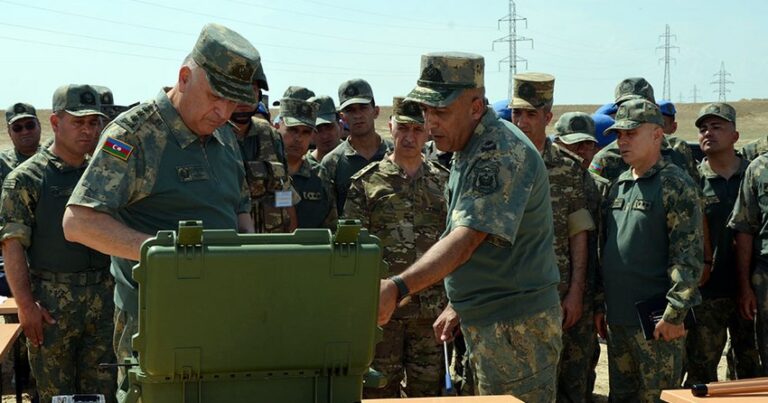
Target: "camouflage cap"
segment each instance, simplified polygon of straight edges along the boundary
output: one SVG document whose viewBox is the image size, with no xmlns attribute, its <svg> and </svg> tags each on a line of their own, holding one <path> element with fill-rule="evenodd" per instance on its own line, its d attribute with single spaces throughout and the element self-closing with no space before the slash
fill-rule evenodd
<svg viewBox="0 0 768 403">
<path fill-rule="evenodd" d="M 574 144 L 586 141 L 598 142 L 594 135 L 595 129 L 595 123 L 591 116 L 582 112 L 569 112 L 562 115 L 555 124 L 555 136 L 562 142 L 566 144 Z"/>
<path fill-rule="evenodd" d="M 636 99 L 640 98 L 645 99 L 655 104 L 655 101 L 653 88 L 647 80 L 641 77 L 633 77 L 631 78 L 627 78 L 621 81 L 615 88 L 615 102 L 618 106 L 623 102 L 632 99 Z"/>
<path fill-rule="evenodd" d="M 62 86 L 56 89 L 53 95 L 52 106 L 52 111 L 55 113 L 61 111 L 65 111 L 74 116 L 84 116 L 97 114 L 109 118 L 101 110 L 101 98 L 96 90 L 91 85 L 81 85 L 71 84 Z"/>
<path fill-rule="evenodd" d="M 340 104 L 338 109 L 341 110 L 352 104 L 367 104 L 374 101 L 373 91 L 369 83 L 362 79 L 352 79 L 342 83 L 339 87 L 338 94 Z"/>
<path fill-rule="evenodd" d="M 35 108 L 31 105 L 26 103 L 16 103 L 6 108 L 5 113 L 6 120 L 9 125 L 20 119 L 27 118 L 37 118 L 36 112 Z"/>
<path fill-rule="evenodd" d="M 421 73 L 416 86 L 405 98 L 405 100 L 434 107 L 444 107 L 450 105 L 465 89 L 484 88 L 484 58 L 477 54 L 457 52 L 437 52 L 435 53 L 428 53 L 421 56 Z"/>
<path fill-rule="evenodd" d="M 614 124 L 607 128 L 604 133 L 608 133 L 615 130 L 631 130 L 636 128 L 645 123 L 651 123 L 659 126 L 663 126 L 663 120 L 661 112 L 656 104 L 645 99 L 631 99 L 622 103 L 617 110 L 616 117 Z"/>
<path fill-rule="evenodd" d="M 393 97 L 393 107 L 392 118 L 395 122 L 402 123 L 409 123 L 424 124 L 424 118 L 420 107 L 418 103 L 411 101 L 405 100 L 404 97 Z"/>
<path fill-rule="evenodd" d="M 291 98 L 282 98 L 280 106 L 280 116 L 284 123 L 287 127 L 302 125 L 310 127 L 314 129 L 316 124 L 318 105 L 317 103 L 299 99 Z"/>
<path fill-rule="evenodd" d="M 516 109 L 538 109 L 547 106 L 551 106 L 553 102 L 553 94 L 555 77 L 549 74 L 543 73 L 523 73 L 514 75 L 514 95 L 509 108 Z"/>
<path fill-rule="evenodd" d="M 730 122 L 736 123 L 736 112 L 734 108 L 730 105 L 726 103 L 721 103 L 712 103 L 708 104 L 701 108 L 696 119 L 695 124 L 696 127 L 699 127 L 703 119 L 709 116 L 716 116 Z"/>
<path fill-rule="evenodd" d="M 267 78 L 264 71 L 263 66 L 260 62 L 257 67 L 252 80 L 252 83 L 258 85 L 260 89 L 264 91 L 268 91 L 269 89 Z"/>
<path fill-rule="evenodd" d="M 323 124 L 334 123 L 338 123 L 337 116 L 337 111 L 336 107 L 332 98 L 328 96 L 316 96 L 308 99 L 308 101 L 316 103 L 318 106 L 316 126 Z"/>
<path fill-rule="evenodd" d="M 111 120 L 115 119 L 119 114 L 129 109 L 129 106 L 117 105 L 114 104 L 114 99 L 112 91 L 107 86 L 92 85 L 99 95 L 101 104 L 101 111 Z"/>
<path fill-rule="evenodd" d="M 191 55 L 194 61 L 205 70 L 210 85 L 214 93 L 222 97 L 239 103 L 255 105 L 258 101 L 252 86 L 253 76 L 260 62 L 260 56 L 257 50 L 246 39 L 236 32 L 224 26 L 217 24 L 207 24 L 203 28 L 193 49 Z"/>
<path fill-rule="evenodd" d="M 281 102 L 281 99 L 286 98 L 305 100 L 305 101 L 314 96 L 316 96 L 314 92 L 305 87 L 299 86 L 289 86 L 284 92 L 282 98 L 277 100 L 273 102 L 272 106 L 279 106 Z"/>
</svg>

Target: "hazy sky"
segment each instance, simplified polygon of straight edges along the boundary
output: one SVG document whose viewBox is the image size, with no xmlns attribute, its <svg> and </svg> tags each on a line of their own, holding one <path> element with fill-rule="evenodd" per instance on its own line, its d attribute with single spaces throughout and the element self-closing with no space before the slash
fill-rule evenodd
<svg viewBox="0 0 768 403">
<path fill-rule="evenodd" d="M 190 51 L 202 26 L 210 21 L 224 24 L 244 35 L 259 49 L 271 89 L 270 98 L 277 99 L 288 85 L 302 85 L 337 99 L 338 84 L 347 79 L 361 77 L 371 82 L 378 104 L 389 105 L 393 96 L 407 94 L 418 77 L 421 53 L 448 50 L 479 53 L 486 58 L 486 88 L 491 101 L 506 98 L 509 67 L 497 65 L 507 54 L 507 44 L 498 44 L 493 52 L 492 41 L 507 35 L 506 24 L 497 30 L 497 20 L 507 15 L 507 0 L 390 0 L 386 1 L 310 0 L 259 1 L 251 0 L 186 1 L 174 0 L 70 0 L 64 1 L 0 0 L 0 109 L 18 101 L 30 102 L 42 109 L 51 108 L 51 96 L 57 86 L 73 82 L 106 85 L 113 90 L 117 103 L 126 104 L 154 97 L 161 86 L 174 84 L 181 60 Z M 646 76 L 661 98 L 664 66 L 658 59 L 663 56 L 660 36 L 668 23 L 680 49 L 671 53 L 677 61 L 671 65 L 671 100 L 690 102 L 694 85 L 699 88 L 699 102 L 717 100 L 715 76 L 723 60 L 733 82 L 727 99 L 767 98 L 768 32 L 768 2 L 739 0 L 722 1 L 704 0 L 587 1 L 518 0 L 517 12 L 528 19 L 528 29 L 521 22 L 517 34 L 534 39 L 534 48 L 527 42 L 519 43 L 519 56 L 529 59 L 527 69 L 556 75 L 555 104 L 603 103 L 612 100 L 615 85 L 625 76 Z M 518 71 L 527 71 L 522 63 Z"/>
</svg>

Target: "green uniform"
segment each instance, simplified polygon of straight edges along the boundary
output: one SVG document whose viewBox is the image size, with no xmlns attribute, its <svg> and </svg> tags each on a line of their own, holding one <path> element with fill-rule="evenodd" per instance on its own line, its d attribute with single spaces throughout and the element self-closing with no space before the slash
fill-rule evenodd
<svg viewBox="0 0 768 403">
<path fill-rule="evenodd" d="M 418 259 L 438 240 L 445 229 L 446 208 L 444 190 L 449 174 L 447 170 L 435 163 L 424 161 L 416 175 L 409 177 L 402 168 L 388 158 L 369 165 L 353 176 L 344 210 L 344 217 L 361 219 L 364 227 L 381 239 L 384 260 L 388 265 L 388 273 L 383 273 L 384 278 L 401 273 Z M 365 389 L 365 398 L 400 397 L 401 392 L 408 397 L 435 396 L 439 395 L 444 372 L 442 346 L 435 342 L 432 324 L 446 305 L 447 301 L 443 284 L 438 284 L 411 296 L 411 302 L 395 311 L 392 320 L 384 326 L 384 339 L 376 346 L 376 355 L 371 366 L 388 376 L 388 385 L 383 389 Z"/>
<path fill-rule="evenodd" d="M 329 153 L 323 157 L 321 164 L 325 169 L 326 179 L 330 182 L 336 197 L 337 211 L 341 216 L 346 199 L 352 176 L 370 163 L 382 160 L 386 154 L 392 147 L 390 142 L 380 137 L 380 142 L 379 147 L 374 156 L 369 160 L 357 153 L 350 143 L 349 139 L 345 140 Z"/>
<path fill-rule="evenodd" d="M 244 164 L 252 204 L 251 213 L 257 233 L 289 232 L 290 219 L 285 206 L 277 207 L 275 194 L 281 191 L 291 193 L 291 205 L 296 205 L 300 199 L 292 187 L 289 175 L 285 164 L 282 138 L 265 120 L 258 118 L 251 118 L 251 124 L 243 138 L 237 138 Z M 225 130 L 233 130 L 229 126 Z"/>
<path fill-rule="evenodd" d="M 0 183 L 7 177 L 10 172 L 30 157 L 20 153 L 14 148 L 10 148 L 2 151 L 0 151 Z"/>
<path fill-rule="evenodd" d="M 56 320 L 56 324 L 43 326 L 44 344 L 39 347 L 27 342 L 30 364 L 41 401 L 50 401 L 52 396 L 85 393 L 102 393 L 110 402 L 114 399 L 116 383 L 116 370 L 99 371 L 98 364 L 115 360 L 110 344 L 114 306 L 112 299 L 114 282 L 109 273 L 109 257 L 82 245 L 65 240 L 61 223 L 66 203 L 85 168 L 85 164 L 78 167 L 67 166 L 61 159 L 45 149 L 29 159 L 8 175 L 3 185 L 3 193 L 0 202 L 0 239 L 18 239 L 27 251 L 32 295 Z"/>
<path fill-rule="evenodd" d="M 325 175 L 321 173 L 324 168 L 318 163 L 305 156 L 298 171 L 291 175 L 294 187 L 301 199 L 296 208 L 299 228 L 327 228 L 335 230 L 338 217 L 336 207 L 335 196 L 328 182 L 322 179 Z"/>
<path fill-rule="evenodd" d="M 622 172 L 627 170 L 630 166 L 622 159 L 619 149 L 617 141 L 615 141 L 610 144 L 599 151 L 595 156 L 589 168 L 590 172 L 607 179 L 612 182 L 616 180 Z M 678 166 L 688 173 L 695 182 L 698 182 L 699 176 L 695 161 L 690 148 L 685 141 L 671 135 L 665 135 L 662 141 L 661 149 L 662 157 L 666 160 Z"/>
<path fill-rule="evenodd" d="M 682 169 L 662 159 L 639 178 L 634 179 L 630 170 L 621 174 L 610 190 L 604 206 L 603 228 L 602 269 L 609 330 L 608 346 L 611 400 L 616 401 L 659 401 L 661 390 L 677 387 L 682 368 L 684 339 L 667 342 L 661 340 L 645 341 L 639 325 L 635 302 L 666 295 L 668 303 L 663 315 L 665 321 L 672 324 L 681 324 L 691 307 L 700 303 L 701 299 L 697 285 L 703 264 L 703 257 L 701 205 L 696 185 Z"/>
<path fill-rule="evenodd" d="M 736 355 L 741 371 L 734 371 L 742 377 L 749 375 L 756 376 L 759 370 L 759 358 L 754 338 L 754 327 L 748 325 L 752 322 L 741 319 L 736 309 L 735 301 L 737 284 L 735 268 L 736 266 L 733 231 L 725 226 L 736 200 L 742 178 L 749 162 L 742 159 L 739 170 L 726 180 L 711 169 L 708 160 L 704 159 L 699 166 L 700 182 L 705 206 L 704 210 L 709 224 L 710 241 L 714 256 L 711 274 L 708 282 L 700 290 L 703 300 L 701 305 L 696 308 L 697 326 L 689 331 L 687 341 L 686 368 L 687 372 L 686 385 L 718 381 L 717 370 L 727 338 L 727 329 L 732 333 L 732 353 Z M 748 322 L 739 326 L 730 325 L 740 321 Z M 751 327 L 752 331 L 745 335 L 740 334 Z"/>
<path fill-rule="evenodd" d="M 762 154 L 749 164 L 744 175 L 736 202 L 727 226 L 735 231 L 752 234 L 754 238 L 753 247 L 753 267 L 751 275 L 751 282 L 757 301 L 757 343 L 760 353 L 764 372 L 768 374 L 768 218 L 768 156 Z"/>
<path fill-rule="evenodd" d="M 768 136 L 763 136 L 744 145 L 739 151 L 742 157 L 748 161 L 752 161 L 767 151 L 768 151 Z"/>
<path fill-rule="evenodd" d="M 202 220 L 206 228 L 237 229 L 237 214 L 250 212 L 250 203 L 241 156 L 235 137 L 217 128 L 211 136 L 201 137 L 191 132 L 171 103 L 165 92 L 161 91 L 153 101 L 141 104 L 122 114 L 104 129 L 97 151 L 69 200 L 69 205 L 85 206 L 110 215 L 131 228 L 144 233 L 153 234 L 160 230 L 175 230 L 181 220 Z M 115 304 L 119 311 L 116 316 L 124 319 L 126 323 L 116 324 L 116 329 L 125 328 L 127 334 L 115 334 L 116 341 L 121 342 L 117 355 L 120 360 L 131 355 L 130 338 L 135 331 L 138 308 L 137 286 L 132 277 L 132 268 L 137 262 L 121 258 L 112 257 L 111 272 L 116 279 Z"/>
<path fill-rule="evenodd" d="M 505 126 L 489 107 L 463 150 L 455 153 L 448 186 L 448 216 L 446 234 L 462 225 L 489 235 L 467 261 L 446 278 L 445 283 L 449 299 L 462 320 L 461 324 L 476 377 L 477 392 L 481 394 L 511 393 L 524 400 L 549 401 L 555 398 L 556 370 L 561 348 L 561 318 L 557 288 L 559 278 L 553 247 L 552 214 L 546 168 L 540 155 L 523 133 Z M 519 325 L 531 322 L 537 325 L 522 330 Z"/>
</svg>

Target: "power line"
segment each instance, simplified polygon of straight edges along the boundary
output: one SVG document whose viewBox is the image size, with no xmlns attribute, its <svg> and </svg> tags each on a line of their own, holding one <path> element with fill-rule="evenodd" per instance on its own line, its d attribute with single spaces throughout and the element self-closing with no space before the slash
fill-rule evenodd
<svg viewBox="0 0 768 403">
<path fill-rule="evenodd" d="M 664 39 L 664 46 L 659 46 L 655 49 L 664 49 L 664 57 L 660 58 L 659 61 L 663 60 L 665 65 L 663 90 L 662 95 L 662 99 L 671 99 L 671 86 L 670 65 L 670 61 L 677 61 L 675 59 L 670 57 L 670 49 L 677 49 L 679 53 L 679 47 L 670 45 L 670 41 L 673 37 L 676 41 L 677 39 L 676 35 L 670 33 L 670 28 L 668 24 L 666 24 L 665 34 L 660 35 L 660 39 Z"/>
<path fill-rule="evenodd" d="M 692 96 L 691 98 L 693 103 L 698 103 L 698 96 L 699 94 L 698 89 L 696 85 L 694 85 L 693 88 L 692 92 Z"/>
<path fill-rule="evenodd" d="M 527 29 L 527 18 L 522 17 L 517 14 L 515 0 L 509 0 L 508 7 L 508 14 L 497 21 L 499 29 L 502 22 L 506 22 L 508 27 L 508 34 L 501 38 L 494 40 L 492 44 L 492 49 L 496 43 L 506 42 L 508 45 L 508 56 L 499 61 L 499 67 L 503 62 L 508 62 L 509 70 L 508 97 L 511 103 L 514 93 L 514 76 L 517 72 L 517 62 L 524 62 L 527 70 L 527 59 L 522 58 L 517 55 L 517 42 L 527 41 L 531 41 L 531 48 L 533 48 L 533 39 L 520 36 L 517 35 L 517 21 L 524 21 Z"/>
<path fill-rule="evenodd" d="M 726 94 L 731 91 L 727 87 L 728 84 L 734 84 L 734 82 L 727 79 L 732 75 L 726 71 L 724 65 L 724 61 L 721 61 L 721 66 L 719 72 L 713 75 L 718 79 L 710 83 L 711 84 L 717 85 L 717 89 L 712 92 L 718 92 L 718 102 L 726 102 Z"/>
</svg>

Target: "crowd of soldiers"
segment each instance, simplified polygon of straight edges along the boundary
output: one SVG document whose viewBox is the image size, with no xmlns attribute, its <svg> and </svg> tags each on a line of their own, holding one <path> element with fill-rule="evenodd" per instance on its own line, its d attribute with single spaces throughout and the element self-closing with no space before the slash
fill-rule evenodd
<svg viewBox="0 0 768 403">
<path fill-rule="evenodd" d="M 694 122 L 705 159 L 697 164 L 688 145 L 675 136 L 675 106 L 667 101 L 656 103 L 651 85 L 640 77 L 619 82 L 612 101 L 594 113 L 566 112 L 557 120 L 553 136 L 545 131 L 553 118 L 554 76 L 541 73 L 517 74 L 513 100 L 495 112 L 485 97 L 483 57 L 465 53 L 423 54 L 415 87 L 403 97 L 394 97 L 388 137 L 375 131 L 379 110 L 369 83 L 361 79 L 345 80 L 338 89 L 338 108 L 332 98 L 298 86 L 289 87 L 278 102 L 280 114 L 273 121 L 262 94 L 270 88 L 257 50 L 243 37 L 222 25 L 208 24 L 180 68 L 177 82 L 148 101 L 131 107 L 115 106 L 109 88 L 87 85 L 66 85 L 55 90 L 50 121 L 54 140 L 40 146 L 40 123 L 34 106 L 17 102 L 5 111 L 13 148 L 0 153 L 0 237 L 8 282 L 16 302 L 40 401 L 59 395 L 100 392 L 111 402 L 127 390 L 124 368 L 97 371 L 98 364 L 132 357 L 131 337 L 138 331 L 137 285 L 131 274 L 142 243 L 161 230 L 175 229 L 180 220 L 202 219 L 207 227 L 266 233 L 306 228 L 334 228 L 339 217 L 359 219 L 379 239 L 389 271 L 382 276 L 378 322 L 385 330 L 371 366 L 388 379 L 384 389 L 364 388 L 365 398 L 443 395 L 443 342 L 453 342 L 451 373 L 460 394 L 510 394 L 529 402 L 591 402 L 600 347 L 598 336 L 607 342 L 611 401 L 659 401 L 661 390 L 717 380 L 717 367 L 730 334 L 728 379 L 759 377 L 768 370 L 768 182 L 768 140 L 761 139 L 737 152 L 736 110 L 725 102 L 705 105 Z M 643 316 L 649 306 L 656 321 Z"/>
</svg>

